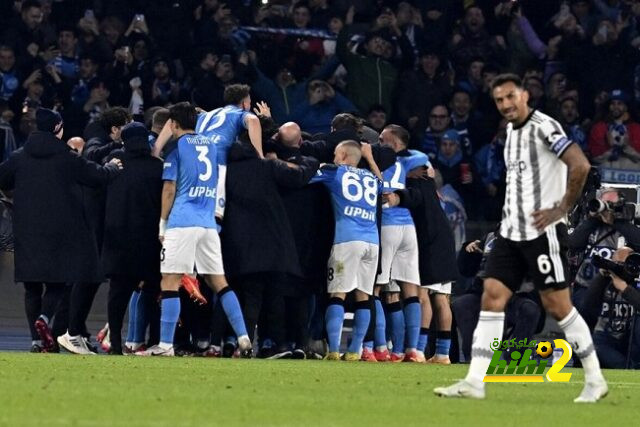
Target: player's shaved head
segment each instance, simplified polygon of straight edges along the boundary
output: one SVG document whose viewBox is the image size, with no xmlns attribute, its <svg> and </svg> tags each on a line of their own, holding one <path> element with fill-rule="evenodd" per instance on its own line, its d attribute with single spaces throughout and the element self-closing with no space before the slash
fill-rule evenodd
<svg viewBox="0 0 640 427">
<path fill-rule="evenodd" d="M 335 151 L 335 157 L 334 162 L 337 164 L 347 164 L 356 167 L 360 161 L 362 156 L 361 147 L 360 143 L 356 141 L 352 140 L 345 140 L 337 145 Z"/>
<path fill-rule="evenodd" d="M 296 148 L 300 146 L 302 139 L 301 130 L 298 124 L 294 122 L 288 122 L 279 127 L 279 137 L 282 144 L 288 147 L 292 148 Z"/>
</svg>

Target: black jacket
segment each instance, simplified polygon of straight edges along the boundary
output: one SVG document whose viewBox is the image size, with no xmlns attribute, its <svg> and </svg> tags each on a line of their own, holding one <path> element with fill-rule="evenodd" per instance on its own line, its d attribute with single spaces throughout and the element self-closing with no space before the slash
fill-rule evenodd
<svg viewBox="0 0 640 427">
<path fill-rule="evenodd" d="M 158 225 L 160 216 L 162 185 L 163 162 L 159 159 L 151 156 L 147 139 L 128 140 L 124 149 L 115 151 L 111 156 L 122 160 L 124 168 L 121 174 L 107 187 L 105 217 L 105 231 L 102 252 L 102 261 L 106 277 L 123 276 L 146 280 L 154 280 L 159 278 L 160 270 L 160 253 L 161 247 L 158 237 Z"/>
<path fill-rule="evenodd" d="M 260 160 L 252 146 L 236 144 L 229 151 L 226 185 L 227 198 L 221 236 L 224 259 L 225 272 L 231 278 L 248 274 L 266 272 L 280 272 L 300 276 L 301 273 L 293 234 L 284 205 L 278 191 L 278 186 L 296 188 L 301 187 L 309 181 L 317 170 L 318 163 L 315 159 L 305 158 L 298 167 L 292 167 L 279 160 Z"/>
<path fill-rule="evenodd" d="M 441 207 L 433 179 L 410 179 L 406 181 L 407 189 L 395 191 L 401 198 L 400 206 L 410 209 L 415 225 L 418 242 L 420 275 L 422 285 L 450 282 L 459 279 L 457 264 L 454 238 L 448 221 Z"/>
<path fill-rule="evenodd" d="M 51 282 L 95 282 L 101 279 L 97 244 L 83 209 L 83 186 L 101 187 L 113 179 L 120 173 L 115 165 L 100 166 L 77 155 L 62 141 L 49 132 L 34 132 L 29 137 L 23 148 L 13 153 L 9 160 L 0 165 L 0 189 L 14 191 L 15 277 L 16 282 L 34 281 Z"/>
</svg>

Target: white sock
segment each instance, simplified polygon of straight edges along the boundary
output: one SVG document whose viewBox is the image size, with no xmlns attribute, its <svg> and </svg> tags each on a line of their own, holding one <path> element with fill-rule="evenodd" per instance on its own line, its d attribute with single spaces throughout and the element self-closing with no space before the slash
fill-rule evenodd
<svg viewBox="0 0 640 427">
<path fill-rule="evenodd" d="M 478 323 L 474 331 L 471 360 L 468 373 L 465 380 L 476 387 L 484 387 L 483 379 L 489 366 L 493 353 L 489 346 L 495 339 L 502 340 L 505 316 L 504 312 L 499 312 L 481 311 L 479 317 Z"/>
<path fill-rule="evenodd" d="M 585 382 L 599 382 L 604 381 L 597 356 L 589 329 L 583 318 L 574 307 L 566 317 L 558 322 L 559 325 L 566 335 L 566 339 L 572 349 L 574 354 L 580 358 L 585 374 Z"/>
</svg>

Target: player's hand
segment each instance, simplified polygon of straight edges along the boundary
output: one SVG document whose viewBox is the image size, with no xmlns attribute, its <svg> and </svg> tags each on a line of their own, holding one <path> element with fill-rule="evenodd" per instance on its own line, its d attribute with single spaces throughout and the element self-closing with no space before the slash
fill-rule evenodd
<svg viewBox="0 0 640 427">
<path fill-rule="evenodd" d="M 400 202 L 400 198 L 398 194 L 391 192 L 393 193 L 385 193 L 382 195 L 383 199 L 383 202 L 389 206 L 389 207 L 393 207 L 398 206 Z"/>
<path fill-rule="evenodd" d="M 113 158 L 110 162 L 109 160 L 109 164 L 113 164 L 117 166 L 118 168 L 118 169 L 122 170 L 123 168 L 122 162 L 121 160 L 117 158 Z"/>
<path fill-rule="evenodd" d="M 413 169 L 407 173 L 407 178 L 419 179 L 423 179 L 432 178 L 430 174 L 430 169 L 422 167 L 418 167 L 418 168 Z"/>
<path fill-rule="evenodd" d="M 373 158 L 372 149 L 370 144 L 366 143 L 362 143 L 361 146 L 361 150 L 363 158 L 367 160 L 372 160 Z"/>
<path fill-rule="evenodd" d="M 266 102 L 262 101 L 256 103 L 256 108 L 252 109 L 256 115 L 260 115 L 266 117 L 272 117 L 270 108 Z"/>
<path fill-rule="evenodd" d="M 482 252 L 480 245 L 481 241 L 480 240 L 476 240 L 471 242 L 465 247 L 465 251 L 470 253 L 475 252 Z"/>
<path fill-rule="evenodd" d="M 620 292 L 623 292 L 628 286 L 628 284 L 622 279 L 613 273 L 610 274 L 611 277 L 613 286 Z"/>
<path fill-rule="evenodd" d="M 535 211 L 531 214 L 534 219 L 534 226 L 537 230 L 542 231 L 548 226 L 563 218 L 566 214 L 566 212 L 558 206 L 548 209 L 544 209 Z"/>
</svg>

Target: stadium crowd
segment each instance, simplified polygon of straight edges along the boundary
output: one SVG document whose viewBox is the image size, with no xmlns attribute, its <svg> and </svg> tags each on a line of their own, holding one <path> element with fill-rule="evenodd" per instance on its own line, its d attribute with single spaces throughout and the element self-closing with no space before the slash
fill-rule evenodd
<svg viewBox="0 0 640 427">
<path fill-rule="evenodd" d="M 492 234 L 467 241 L 466 221 L 500 222 L 505 190 L 504 142 L 507 123 L 496 109 L 491 92 L 492 79 L 504 71 L 520 74 L 532 107 L 558 120 L 567 136 L 580 146 L 594 166 L 640 171 L 640 129 L 634 111 L 640 98 L 640 0 L 505 1 L 461 0 L 385 1 L 381 0 L 237 1 L 26 0 L 2 3 L 0 13 L 0 148 L 0 186 L 28 215 L 13 215 L 17 252 L 37 248 L 36 255 L 16 257 L 16 281 L 24 282 L 26 311 L 35 351 L 56 351 L 59 336 L 74 353 L 93 353 L 85 323 L 99 284 L 109 278 L 109 326 L 98 334 L 104 348 L 113 353 L 136 352 L 163 342 L 160 298 L 183 300 L 172 349 L 189 354 L 251 356 L 250 346 L 237 341 L 247 335 L 252 342 L 257 324 L 258 357 L 303 357 L 335 353 L 335 326 L 324 318 L 344 304 L 354 315 L 354 341 L 348 350 L 367 360 L 424 361 L 425 350 L 433 363 L 449 363 L 452 321 L 459 327 L 461 353 L 469 357 L 472 333 L 479 311 L 479 296 L 483 257 L 491 248 Z M 340 146 L 347 164 L 386 171 L 401 163 L 408 173 L 395 196 L 375 202 L 409 208 L 417 237 L 420 278 L 385 277 L 367 299 L 356 293 L 341 303 L 327 293 L 327 281 L 335 272 L 327 269 L 335 228 L 329 195 L 320 182 L 307 185 L 321 165 L 337 160 Z M 184 131 L 223 133 L 224 140 L 239 141 L 218 157 L 226 213 L 218 215 L 227 285 L 183 276 L 181 290 L 160 288 L 158 221 L 163 194 L 163 165 L 154 155 L 169 159 Z M 609 256 L 624 245 L 640 251 L 637 227 L 605 214 L 594 215 L 577 227 L 592 227 L 570 237 L 569 247 L 579 254 L 574 299 L 579 310 L 589 312 L 599 356 L 605 367 L 624 367 L 640 363 L 640 333 L 633 320 L 638 303 L 624 284 L 600 276 L 589 264 L 591 255 L 606 248 Z M 542 329 L 545 317 L 538 299 L 525 284 L 507 308 L 508 337 L 529 338 Z M 31 177 L 21 188 L 9 157 L 18 148 Z M 344 141 L 370 142 L 371 154 L 355 161 Z M 240 115 L 235 130 L 211 116 L 222 107 Z M 119 337 L 127 306 L 130 315 L 126 339 Z M 385 263 L 384 209 L 378 225 Z M 186 110 L 185 101 L 198 108 L 197 121 Z M 33 169 L 41 158 L 51 159 L 49 168 Z M 589 237 L 597 229 L 608 241 Z M 54 148 L 56 135 L 68 144 Z M 458 296 L 450 306 L 451 283 Z M 616 259 L 623 261 L 628 254 L 620 248 Z M 240 321 L 231 294 L 242 310 Z"/>
</svg>

